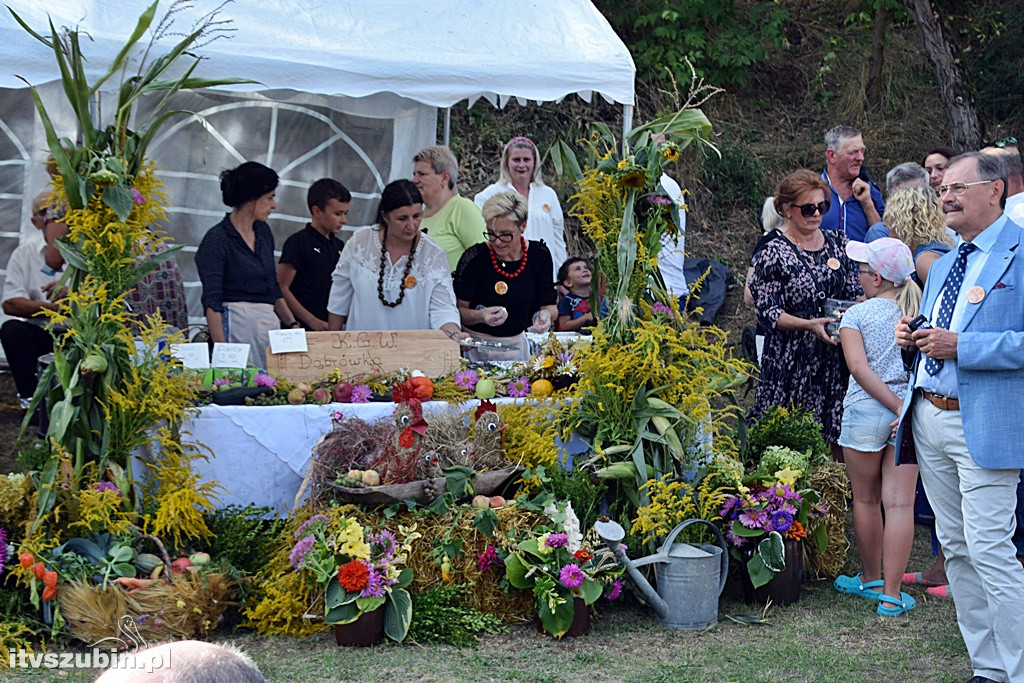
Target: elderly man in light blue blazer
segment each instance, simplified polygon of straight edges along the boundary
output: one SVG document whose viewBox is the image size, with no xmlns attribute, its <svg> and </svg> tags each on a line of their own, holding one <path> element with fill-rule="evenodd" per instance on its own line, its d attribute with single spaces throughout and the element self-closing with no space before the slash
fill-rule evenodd
<svg viewBox="0 0 1024 683">
<path fill-rule="evenodd" d="M 905 316 L 895 331 L 900 346 L 919 349 L 896 433 L 897 462 L 916 462 L 936 519 L 936 531 L 946 556 L 946 570 L 955 602 L 959 626 L 972 661 L 973 683 L 992 681 L 1024 682 L 1024 568 L 1017 562 L 1011 538 L 1015 527 L 1016 488 L 1024 461 L 1024 230 L 1005 216 L 1006 176 L 1002 162 L 997 158 L 969 152 L 950 161 L 939 192 L 947 225 L 961 236 L 960 246 L 933 264 L 924 290 L 921 313 L 930 322 L 915 331 Z"/>
</svg>

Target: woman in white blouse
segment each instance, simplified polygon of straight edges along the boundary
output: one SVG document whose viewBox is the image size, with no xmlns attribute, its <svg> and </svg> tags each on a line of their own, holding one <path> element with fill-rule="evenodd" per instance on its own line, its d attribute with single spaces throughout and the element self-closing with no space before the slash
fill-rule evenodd
<svg viewBox="0 0 1024 683">
<path fill-rule="evenodd" d="M 497 193 L 513 189 L 528 200 L 528 218 L 524 237 L 531 240 L 543 240 L 551 254 L 553 267 L 552 282 L 557 281 L 557 270 L 567 258 L 564 233 L 563 215 L 556 193 L 543 182 L 537 149 L 534 143 L 526 137 L 515 137 L 506 144 L 503 153 L 498 182 L 487 187 L 474 197 L 475 204 L 482 208 L 485 201 Z"/>
<path fill-rule="evenodd" d="M 420 192 L 410 180 L 397 180 L 384 187 L 377 213 L 378 225 L 358 232 L 346 242 L 332 277 L 333 281 L 328 303 L 329 330 L 397 330 L 440 329 L 456 340 L 469 337 L 461 329 L 446 253 L 437 243 L 419 230 L 423 210 Z"/>
</svg>

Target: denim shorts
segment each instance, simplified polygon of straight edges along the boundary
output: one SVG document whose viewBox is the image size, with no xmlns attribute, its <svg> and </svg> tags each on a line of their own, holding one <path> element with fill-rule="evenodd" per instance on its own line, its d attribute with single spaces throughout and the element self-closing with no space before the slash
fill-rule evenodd
<svg viewBox="0 0 1024 683">
<path fill-rule="evenodd" d="M 880 452 L 886 445 L 895 445 L 895 440 L 892 436 L 891 424 L 898 416 L 874 398 L 868 396 L 844 407 L 840 437 L 837 443 L 841 446 L 864 452 Z"/>
</svg>

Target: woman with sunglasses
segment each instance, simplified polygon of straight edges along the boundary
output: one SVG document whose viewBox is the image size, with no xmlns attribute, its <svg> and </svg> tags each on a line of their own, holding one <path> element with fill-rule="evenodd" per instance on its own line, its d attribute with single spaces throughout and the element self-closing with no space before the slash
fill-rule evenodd
<svg viewBox="0 0 1024 683">
<path fill-rule="evenodd" d="M 822 435 L 837 456 L 843 401 L 848 377 L 839 348 L 826 329 L 826 325 L 835 319 L 825 316 L 824 305 L 827 298 L 853 299 L 862 295 L 856 268 L 845 253 L 847 238 L 843 232 L 820 229 L 822 217 L 828 210 L 829 187 L 818 175 L 808 170 L 798 170 L 787 175 L 777 187 L 775 205 L 783 220 L 781 228 L 784 237 L 769 242 L 753 259 L 754 271 L 749 283 L 759 323 L 773 331 L 766 338 L 751 420 L 760 419 L 772 406 L 797 407 L 811 412 L 822 427 Z"/>
<path fill-rule="evenodd" d="M 524 331 L 539 333 L 547 332 L 557 317 L 556 298 L 551 276 L 553 266 L 551 254 L 543 241 L 528 241 L 523 237 L 528 215 L 526 199 L 512 189 L 494 195 L 484 202 L 482 211 L 487 227 L 487 243 L 472 246 L 462 255 L 455 273 L 454 287 L 463 327 L 475 338 L 482 341 L 497 342 L 510 349 L 474 349 L 466 356 L 475 361 L 498 360 L 529 361 L 529 350 Z"/>
</svg>

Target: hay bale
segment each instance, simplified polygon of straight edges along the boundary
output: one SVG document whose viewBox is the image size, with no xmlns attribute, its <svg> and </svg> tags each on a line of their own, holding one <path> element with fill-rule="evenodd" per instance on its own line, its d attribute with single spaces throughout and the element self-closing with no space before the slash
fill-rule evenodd
<svg viewBox="0 0 1024 683">
<path fill-rule="evenodd" d="M 804 566 L 808 573 L 819 579 L 824 578 L 834 579 L 844 567 L 850 543 L 846 535 L 845 522 L 848 501 L 852 495 L 844 466 L 834 462 L 828 462 L 815 466 L 810 477 L 810 486 L 821 494 L 821 502 L 828 510 L 828 514 L 816 523 L 825 526 L 828 538 L 827 546 L 824 552 L 818 553 L 814 543 L 803 543 L 805 551 Z"/>
<path fill-rule="evenodd" d="M 203 638 L 217 627 L 234 594 L 235 582 L 225 573 L 205 570 L 175 577 L 173 582 L 161 583 L 130 593 L 118 584 L 111 584 L 106 589 L 89 583 L 71 582 L 61 587 L 57 597 L 70 633 L 76 638 L 90 644 L 106 638 L 126 639 L 126 635 L 137 635 L 147 642 L 174 639 Z"/>
</svg>

